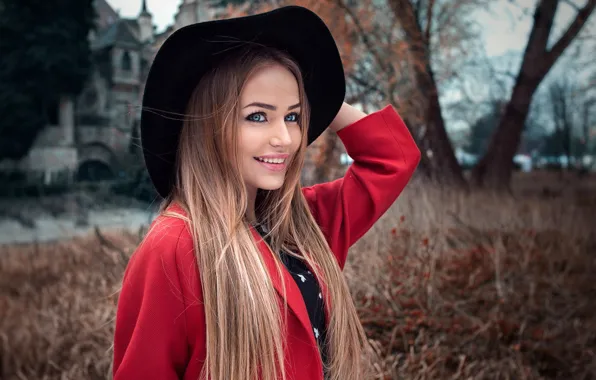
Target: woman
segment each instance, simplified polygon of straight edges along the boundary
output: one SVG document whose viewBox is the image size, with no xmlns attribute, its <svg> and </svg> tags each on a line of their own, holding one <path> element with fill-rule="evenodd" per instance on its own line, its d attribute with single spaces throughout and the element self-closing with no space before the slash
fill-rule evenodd
<svg viewBox="0 0 596 380">
<path fill-rule="evenodd" d="M 394 202 L 418 165 L 420 153 L 402 120 L 390 106 L 368 116 L 343 102 L 345 91 L 344 75 L 337 47 L 327 27 L 315 14 L 303 8 L 292 6 L 253 16 L 195 24 L 177 31 L 163 44 L 155 58 L 146 83 L 141 124 L 141 135 L 147 169 L 158 192 L 165 198 L 161 211 L 127 266 L 117 309 L 113 374 L 115 379 L 206 379 L 219 380 L 242 379 L 365 379 L 362 357 L 366 339 L 342 272 L 349 247 L 357 241 Z M 307 145 L 328 128 L 337 133 L 354 162 L 342 179 L 304 188 L 299 183 Z"/>
</svg>

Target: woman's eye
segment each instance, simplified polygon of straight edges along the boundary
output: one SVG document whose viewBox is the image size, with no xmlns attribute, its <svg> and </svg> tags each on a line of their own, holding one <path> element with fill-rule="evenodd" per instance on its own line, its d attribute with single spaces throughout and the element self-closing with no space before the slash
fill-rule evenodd
<svg viewBox="0 0 596 380">
<path fill-rule="evenodd" d="M 259 112 L 260 113 L 253 113 L 246 117 L 246 120 L 256 122 L 263 122 L 265 121 L 265 117 L 264 114 Z"/>
<path fill-rule="evenodd" d="M 293 113 L 286 116 L 286 121 L 291 122 L 298 122 L 299 120 L 299 115 L 297 113 Z"/>
</svg>

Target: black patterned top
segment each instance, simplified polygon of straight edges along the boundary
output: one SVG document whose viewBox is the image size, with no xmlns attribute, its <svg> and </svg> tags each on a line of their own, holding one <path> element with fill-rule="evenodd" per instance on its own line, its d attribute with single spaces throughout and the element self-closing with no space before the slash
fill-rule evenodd
<svg viewBox="0 0 596 380">
<path fill-rule="evenodd" d="M 324 364 L 327 363 L 327 352 L 324 344 L 326 336 L 326 330 L 325 313 L 322 293 L 316 278 L 301 260 L 282 251 L 280 256 L 284 264 L 294 279 L 302 294 L 311 323 L 315 339 L 319 345 L 322 360 Z M 270 239 L 264 237 L 268 230 L 262 225 L 256 225 L 255 228 L 268 243 L 270 243 Z"/>
</svg>

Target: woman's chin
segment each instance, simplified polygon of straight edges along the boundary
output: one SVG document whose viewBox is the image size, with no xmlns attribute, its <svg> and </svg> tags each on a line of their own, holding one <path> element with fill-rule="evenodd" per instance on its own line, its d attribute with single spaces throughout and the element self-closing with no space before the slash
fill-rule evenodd
<svg viewBox="0 0 596 380">
<path fill-rule="evenodd" d="M 281 188 L 284 182 L 282 177 L 282 179 L 281 180 L 277 180 L 263 181 L 263 182 L 259 184 L 258 188 L 262 189 L 263 190 L 267 190 L 271 191 L 273 190 L 277 190 Z"/>
</svg>

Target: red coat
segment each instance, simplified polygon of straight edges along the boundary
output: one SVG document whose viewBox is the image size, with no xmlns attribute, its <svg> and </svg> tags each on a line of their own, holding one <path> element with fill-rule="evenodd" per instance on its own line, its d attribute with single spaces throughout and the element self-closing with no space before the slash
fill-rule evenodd
<svg viewBox="0 0 596 380">
<path fill-rule="evenodd" d="M 132 256 L 125 273 L 117 311 L 114 342 L 114 380 L 156 379 L 163 380 L 180 379 L 197 380 L 206 354 L 204 309 L 201 301 L 202 290 L 190 235 L 183 222 L 175 218 L 158 216 L 159 227 L 147 235 L 146 241 Z M 393 203 L 409 181 L 420 159 L 420 152 L 402 120 L 390 105 L 340 130 L 338 134 L 348 153 L 355 160 L 343 178 L 331 182 L 303 188 L 303 192 L 314 216 L 324 233 L 340 267 L 344 267 L 349 247 L 365 234 Z M 322 380 L 322 363 L 301 292 L 287 270 L 284 274 L 287 287 L 286 301 L 291 311 L 288 322 L 288 349 L 285 354 L 288 380 Z M 279 296 L 283 296 L 280 281 L 276 275 L 272 253 L 257 232 L 253 230 Z M 325 284 L 321 283 L 325 295 Z"/>
</svg>

